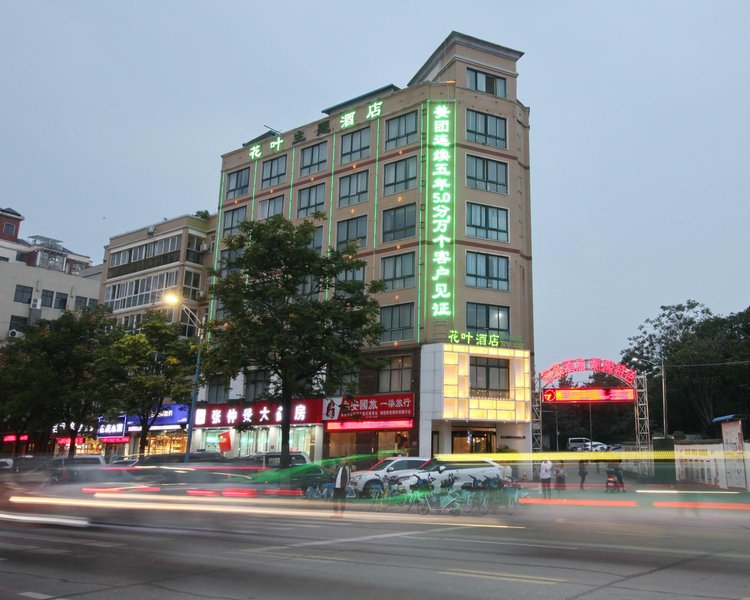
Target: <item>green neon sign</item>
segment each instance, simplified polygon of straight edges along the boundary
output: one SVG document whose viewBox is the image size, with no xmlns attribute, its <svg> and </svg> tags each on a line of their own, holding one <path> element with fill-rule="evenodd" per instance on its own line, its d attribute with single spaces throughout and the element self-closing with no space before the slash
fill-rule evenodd
<svg viewBox="0 0 750 600">
<path fill-rule="evenodd" d="M 449 318 L 453 316 L 453 247 L 455 241 L 453 237 L 454 181 L 452 171 L 455 147 L 453 140 L 453 122 L 452 107 L 447 104 L 437 104 L 432 108 L 431 121 L 431 134 L 432 157 L 429 188 L 431 195 L 431 202 L 429 212 L 429 225 L 432 236 L 432 248 L 429 259 L 432 266 L 432 275 L 429 293 L 432 301 L 432 316 L 436 318 Z"/>
<path fill-rule="evenodd" d="M 499 334 L 488 334 L 465 332 L 460 332 L 452 328 L 448 333 L 447 339 L 448 343 L 501 348 L 522 349 L 526 349 L 522 336 L 512 336 L 503 333 Z"/>
</svg>

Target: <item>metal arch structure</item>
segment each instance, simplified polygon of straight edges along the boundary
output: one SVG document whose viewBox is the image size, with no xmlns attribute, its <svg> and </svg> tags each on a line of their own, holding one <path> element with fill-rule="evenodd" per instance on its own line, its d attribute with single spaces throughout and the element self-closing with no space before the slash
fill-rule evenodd
<svg viewBox="0 0 750 600">
<path fill-rule="evenodd" d="M 651 442 L 648 399 L 647 386 L 647 378 L 646 374 L 637 374 L 635 380 L 635 387 L 637 396 L 635 406 L 635 423 L 637 451 L 643 454 L 644 458 L 638 461 L 638 467 L 639 475 L 649 475 L 653 474 L 653 459 L 650 453 L 651 447 Z"/>
<path fill-rule="evenodd" d="M 650 429 L 647 387 L 647 376 L 639 373 L 623 364 L 617 364 L 613 361 L 596 358 L 578 358 L 553 365 L 539 374 L 538 387 L 537 393 L 532 394 L 532 450 L 539 453 L 542 449 L 542 399 L 545 388 L 554 381 L 574 372 L 589 371 L 601 372 L 618 378 L 636 391 L 636 397 L 634 414 L 635 420 L 636 446 L 638 453 L 643 455 L 643 459 L 637 461 L 639 476 L 648 476 L 653 474 L 653 458 L 651 452 L 652 444 Z"/>
</svg>

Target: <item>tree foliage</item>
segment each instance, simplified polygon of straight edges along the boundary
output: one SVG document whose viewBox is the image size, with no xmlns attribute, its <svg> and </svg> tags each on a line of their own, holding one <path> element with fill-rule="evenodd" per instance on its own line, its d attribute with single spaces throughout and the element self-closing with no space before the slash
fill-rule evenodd
<svg viewBox="0 0 750 600">
<path fill-rule="evenodd" d="M 712 432 L 711 422 L 715 417 L 733 413 L 748 414 L 750 407 L 750 309 L 726 317 L 713 315 L 709 309 L 697 302 L 690 300 L 685 304 L 662 306 L 660 316 L 648 320 L 639 327 L 639 334 L 629 339 L 630 344 L 623 352 L 623 358 L 647 373 L 652 429 L 661 429 L 662 416 L 662 382 L 661 363 L 663 359 L 666 379 L 669 430 L 708 435 Z"/>
<path fill-rule="evenodd" d="M 99 356 L 99 369 L 102 379 L 106 383 L 107 395 L 110 400 L 108 416 L 125 414 L 136 418 L 141 428 L 139 444 L 139 454 L 144 455 L 147 445 L 147 435 L 165 401 L 180 403 L 189 399 L 198 348 L 188 340 L 180 337 L 180 325 L 167 322 L 162 313 L 150 312 L 140 324 L 137 332 L 121 336 L 104 352 Z"/>
<path fill-rule="evenodd" d="M 282 404 L 282 465 L 288 465 L 291 402 L 293 398 L 325 395 L 336 392 L 347 377 L 364 365 L 373 363 L 360 353 L 364 347 L 379 343 L 382 330 L 378 318 L 378 304 L 371 294 L 383 289 L 382 282 L 364 283 L 353 275 L 365 270 L 365 262 L 356 258 L 356 246 L 322 253 L 312 246 L 317 226 L 310 220 L 296 226 L 279 215 L 267 220 L 242 223 L 239 234 L 226 239 L 230 254 L 211 289 L 223 310 L 224 319 L 211 325 L 212 343 L 206 355 L 206 372 L 220 374 L 226 382 L 251 366 L 269 373 L 271 380 L 268 397 Z"/>
<path fill-rule="evenodd" d="M 96 369 L 97 356 L 116 339 L 111 316 L 107 308 L 99 307 L 95 310 L 67 311 L 54 321 L 41 320 L 25 329 L 25 336 L 10 340 L 3 353 L 0 381 L 3 391 L 1 412 L 7 416 L 11 428 L 17 431 L 49 431 L 54 424 L 71 439 L 69 454 L 75 454 L 74 440 L 81 432 L 96 426 L 98 417 L 106 410 L 101 382 Z"/>
</svg>

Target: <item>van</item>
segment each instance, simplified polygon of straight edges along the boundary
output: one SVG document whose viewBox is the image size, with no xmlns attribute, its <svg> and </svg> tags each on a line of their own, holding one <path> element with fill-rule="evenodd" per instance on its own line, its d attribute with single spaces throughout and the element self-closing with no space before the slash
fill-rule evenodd
<svg viewBox="0 0 750 600">
<path fill-rule="evenodd" d="M 567 445 L 567 451 L 576 451 L 584 448 L 591 444 L 592 440 L 588 438 L 582 437 L 572 437 L 568 438 Z"/>
</svg>

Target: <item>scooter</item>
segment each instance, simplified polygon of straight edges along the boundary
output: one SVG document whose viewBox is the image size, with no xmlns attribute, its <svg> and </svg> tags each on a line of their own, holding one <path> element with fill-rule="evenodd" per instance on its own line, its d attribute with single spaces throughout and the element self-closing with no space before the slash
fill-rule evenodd
<svg viewBox="0 0 750 600">
<path fill-rule="evenodd" d="M 605 492 L 625 492 L 621 470 L 616 467 L 607 467 L 606 472 Z"/>
</svg>

